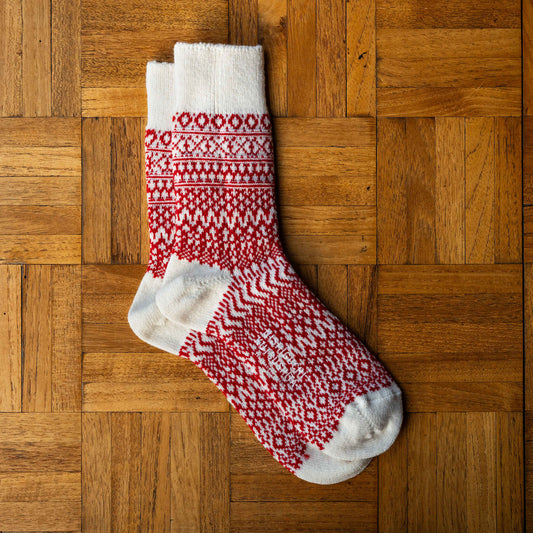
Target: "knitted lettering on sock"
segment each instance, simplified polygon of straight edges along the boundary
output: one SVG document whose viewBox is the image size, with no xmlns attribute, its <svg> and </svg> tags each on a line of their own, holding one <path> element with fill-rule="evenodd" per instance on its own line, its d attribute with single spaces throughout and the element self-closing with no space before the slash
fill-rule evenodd
<svg viewBox="0 0 533 533">
<path fill-rule="evenodd" d="M 209 64 L 203 77 L 213 75 L 217 78 L 208 84 L 190 87 L 184 82 L 184 92 L 193 95 L 190 100 L 182 99 L 181 110 L 174 117 L 173 157 L 176 175 L 176 198 L 181 207 L 173 254 L 165 276 L 165 287 L 157 296 L 158 304 L 165 316 L 223 341 L 261 381 L 284 414 L 305 439 L 337 457 L 348 459 L 374 456 L 389 447 L 395 439 L 401 423 L 401 393 L 389 374 L 360 341 L 342 325 L 303 284 L 284 255 L 278 236 L 275 203 L 272 138 L 270 121 L 266 111 L 254 113 L 225 112 L 217 109 L 218 91 L 239 91 L 234 80 L 238 78 L 243 53 L 228 49 L 228 58 L 219 47 L 199 49 L 179 48 L 175 64 L 196 62 L 198 69 L 204 68 L 203 59 Z M 196 111 L 202 105 L 197 90 L 208 92 L 205 99 L 207 111 Z M 252 56 L 257 49 L 249 46 Z M 251 68 L 258 62 L 254 56 Z"/>
<path fill-rule="evenodd" d="M 365 468 L 369 461 L 348 462 L 336 460 L 303 441 L 300 436 L 281 414 L 257 380 L 249 375 L 245 366 L 239 362 L 221 342 L 172 323 L 160 313 L 155 302 L 155 294 L 161 287 L 170 255 L 171 246 L 176 229 L 176 214 L 180 212 L 175 203 L 170 152 L 170 131 L 147 127 L 145 135 L 145 150 L 146 182 L 150 236 L 150 255 L 148 267 L 131 307 L 128 317 L 133 331 L 142 339 L 155 346 L 188 359 L 197 364 L 225 395 L 230 402 L 241 415 L 261 443 L 276 460 L 300 478 L 317 483 L 334 483 L 353 477 Z M 168 78 L 168 65 L 151 63 L 147 74 L 171 82 L 173 77 Z M 148 84 L 149 100 L 155 90 L 152 84 Z M 150 112 L 153 106 L 149 106 L 149 123 L 151 117 Z"/>
</svg>

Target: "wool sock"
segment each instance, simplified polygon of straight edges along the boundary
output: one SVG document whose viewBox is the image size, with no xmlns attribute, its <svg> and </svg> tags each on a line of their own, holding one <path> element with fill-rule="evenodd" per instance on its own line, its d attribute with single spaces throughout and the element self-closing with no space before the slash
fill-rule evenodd
<svg viewBox="0 0 533 533">
<path fill-rule="evenodd" d="M 181 209 L 176 204 L 173 190 L 170 146 L 171 108 L 173 101 L 173 69 L 171 64 L 149 62 L 147 68 L 148 120 L 145 136 L 145 158 L 150 234 L 150 254 L 148 267 L 130 309 L 128 317 L 131 328 L 141 339 L 161 349 L 191 360 L 203 370 L 210 380 L 214 382 L 240 414 L 258 439 L 274 458 L 296 476 L 307 481 L 320 484 L 332 484 L 354 477 L 366 467 L 370 460 L 344 461 L 329 456 L 313 445 L 306 443 L 279 411 L 259 382 L 249 375 L 246 366 L 236 359 L 222 342 L 172 323 L 158 311 L 154 296 L 163 283 L 163 277 L 170 254 L 175 230 L 176 214 Z"/>
<path fill-rule="evenodd" d="M 173 159 L 175 167 L 175 193 L 180 209 L 172 255 L 167 268 L 163 286 L 156 294 L 157 307 L 171 320 L 222 341 L 261 382 L 286 417 L 306 441 L 314 444 L 330 455 L 347 460 L 366 458 L 380 454 L 394 442 L 402 422 L 401 391 L 390 375 L 368 350 L 304 285 L 286 258 L 279 240 L 275 201 L 272 134 L 265 98 L 262 47 L 177 43 L 174 50 L 176 94 L 173 142 Z"/>
</svg>

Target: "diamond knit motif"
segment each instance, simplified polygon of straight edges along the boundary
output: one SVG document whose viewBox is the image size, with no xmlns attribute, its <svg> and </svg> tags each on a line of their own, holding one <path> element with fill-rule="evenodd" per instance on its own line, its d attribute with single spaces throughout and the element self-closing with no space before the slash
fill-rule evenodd
<svg viewBox="0 0 533 533">
<path fill-rule="evenodd" d="M 206 333 L 223 341 L 268 390 L 284 414 L 305 439 L 321 448 L 331 439 L 346 408 L 356 397 L 392 385 L 392 377 L 367 349 L 303 284 L 285 256 L 279 239 L 275 203 L 273 151 L 270 119 L 267 114 L 230 114 L 186 113 L 174 115 L 174 142 L 172 155 L 176 171 L 175 181 L 177 202 L 181 207 L 173 254 L 179 259 L 216 267 L 231 272 L 231 282 L 207 327 Z"/>
</svg>

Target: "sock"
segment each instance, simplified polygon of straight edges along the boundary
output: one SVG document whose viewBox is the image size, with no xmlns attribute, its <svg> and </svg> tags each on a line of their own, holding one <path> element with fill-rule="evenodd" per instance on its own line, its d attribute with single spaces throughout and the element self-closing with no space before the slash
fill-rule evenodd
<svg viewBox="0 0 533 533">
<path fill-rule="evenodd" d="M 347 462 L 330 457 L 311 444 L 306 443 L 281 414 L 264 389 L 259 386 L 259 382 L 248 375 L 246 367 L 219 341 L 172 323 L 158 311 L 155 300 L 155 294 L 162 285 L 163 277 L 170 254 L 175 231 L 176 213 L 180 211 L 176 204 L 173 190 L 170 145 L 171 107 L 173 100 L 173 70 L 171 64 L 149 62 L 147 68 L 148 119 L 145 135 L 145 157 L 150 235 L 150 256 L 147 269 L 131 306 L 128 317 L 131 328 L 141 339 L 161 349 L 189 359 L 199 366 L 224 394 L 250 427 L 257 438 L 275 459 L 291 472 L 300 478 L 313 483 L 326 484 L 336 483 L 350 478 L 361 472 L 370 460 Z"/>
<path fill-rule="evenodd" d="M 262 47 L 176 43 L 175 48 L 176 113 L 174 117 L 173 157 L 176 175 L 176 199 L 181 206 L 172 256 L 168 265 L 163 286 L 156 295 L 157 305 L 168 318 L 224 342 L 261 382 L 283 413 L 306 441 L 314 444 L 332 456 L 348 460 L 375 456 L 386 450 L 396 438 L 402 422 L 401 391 L 390 375 L 368 350 L 305 286 L 286 259 L 279 240 L 276 216 L 271 126 L 265 100 Z"/>
</svg>

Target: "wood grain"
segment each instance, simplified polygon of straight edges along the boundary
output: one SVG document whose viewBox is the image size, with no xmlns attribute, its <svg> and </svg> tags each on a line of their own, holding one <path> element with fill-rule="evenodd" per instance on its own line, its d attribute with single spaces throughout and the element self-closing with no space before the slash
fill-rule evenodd
<svg viewBox="0 0 533 533">
<path fill-rule="evenodd" d="M 0 375 L 0 412 L 14 412 L 21 411 L 21 357 L 22 341 L 21 292 L 22 277 L 21 268 L 15 265 L 1 265 L 0 270 L 0 296 L 1 347 L 0 352 L 2 361 Z"/>
<path fill-rule="evenodd" d="M 24 116 L 30 117 L 35 116 L 50 116 L 52 104 L 51 61 L 51 23 L 50 18 L 51 0 L 22 0 L 23 33 L 22 38 L 23 104 Z"/>
<path fill-rule="evenodd" d="M 6 0 L 2 5 L 0 9 L 0 23 L 3 31 L 0 34 L 1 49 L 0 56 L 0 64 L 4 79 L 4 84 L 3 89 L 0 94 L 0 116 L 17 116 L 22 115 L 23 104 L 22 99 L 23 94 L 22 89 L 22 4 L 20 0 Z"/>
<path fill-rule="evenodd" d="M 325 2 L 317 2 L 317 31 L 316 44 L 317 66 L 317 117 L 341 117 L 346 115 L 346 52 L 341 43 L 346 32 L 346 26 L 344 2 L 340 0 L 329 0 Z"/>
<path fill-rule="evenodd" d="M 525 531 L 533 520 L 533 395 L 531 389 L 533 314 L 533 159 L 531 2 L 434 0 L 275 0 L 152 0 L 4 0 L 0 6 L 0 363 L 0 531 L 170 531 L 384 531 Z M 280 232 L 289 258 L 304 281 L 393 374 L 403 391 L 405 422 L 396 443 L 352 480 L 325 486 L 304 482 L 276 463 L 220 392 L 193 363 L 144 343 L 132 332 L 126 317 L 150 257 L 142 147 L 147 114 L 145 75 L 147 61 L 172 61 L 175 41 L 263 45 L 266 59 L 267 103 L 273 119 Z"/>
<path fill-rule="evenodd" d="M 316 117 L 316 94 L 317 90 L 316 69 L 316 22 L 317 14 L 316 3 L 303 0 L 288 0 L 287 29 L 287 112 L 288 116 L 305 117 Z"/>
<path fill-rule="evenodd" d="M 265 58 L 265 67 L 267 79 L 267 88 L 270 112 L 275 116 L 287 116 L 287 0 L 257 0 L 258 40 L 263 47 Z"/>
</svg>

